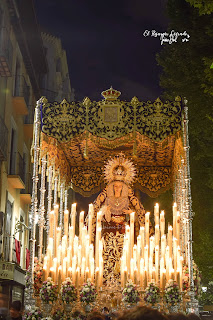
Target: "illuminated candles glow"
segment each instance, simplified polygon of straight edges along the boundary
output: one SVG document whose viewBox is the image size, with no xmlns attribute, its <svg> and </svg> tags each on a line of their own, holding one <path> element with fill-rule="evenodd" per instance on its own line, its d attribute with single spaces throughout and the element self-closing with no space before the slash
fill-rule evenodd
<svg viewBox="0 0 213 320">
<path fill-rule="evenodd" d="M 164 235 L 165 231 L 165 215 L 163 209 L 160 214 L 160 227 L 161 237 Z"/>
<path fill-rule="evenodd" d="M 150 212 L 147 212 L 145 215 L 145 234 L 146 246 L 149 246 L 149 222 Z"/>
</svg>

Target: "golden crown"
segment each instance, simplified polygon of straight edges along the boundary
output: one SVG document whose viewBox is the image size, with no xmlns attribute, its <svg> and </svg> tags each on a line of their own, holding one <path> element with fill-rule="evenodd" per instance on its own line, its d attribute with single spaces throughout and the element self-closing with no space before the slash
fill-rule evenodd
<svg viewBox="0 0 213 320">
<path fill-rule="evenodd" d="M 129 185 L 133 182 L 136 175 L 136 170 L 132 162 L 128 159 L 126 159 L 124 154 L 120 153 L 119 155 L 114 157 L 114 158 L 109 159 L 106 165 L 105 164 L 104 172 L 105 180 L 109 183 L 116 180 L 125 182 L 128 186 Z"/>
<path fill-rule="evenodd" d="M 111 88 L 102 92 L 101 95 L 107 100 L 116 100 L 121 94 L 121 92 L 116 90 L 111 87 Z"/>
</svg>

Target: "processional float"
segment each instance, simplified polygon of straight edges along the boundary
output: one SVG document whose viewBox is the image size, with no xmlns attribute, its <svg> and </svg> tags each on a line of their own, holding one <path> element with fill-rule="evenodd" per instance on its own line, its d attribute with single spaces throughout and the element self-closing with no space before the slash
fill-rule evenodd
<svg viewBox="0 0 213 320">
<path fill-rule="evenodd" d="M 125 286 L 127 279 L 132 279 L 143 291 L 149 282 L 154 280 L 163 291 L 168 280 L 173 278 L 182 289 L 183 263 L 188 266 L 190 284 L 188 294 L 188 311 L 197 312 L 197 301 L 194 294 L 192 239 L 192 217 L 190 179 L 187 101 L 178 97 L 172 102 L 162 102 L 159 98 L 152 102 L 141 102 L 134 96 L 130 102 L 119 100 L 120 92 L 111 88 L 101 93 L 105 99 L 97 102 L 86 98 L 81 102 L 49 102 L 44 96 L 38 101 L 35 109 L 34 132 L 32 148 L 33 176 L 33 183 L 31 209 L 30 268 L 30 287 L 26 301 L 27 305 L 32 305 L 33 297 L 34 266 L 36 233 L 36 215 L 38 215 L 38 259 L 41 260 L 44 254 L 43 276 L 45 280 L 49 275 L 58 285 L 69 276 L 78 289 L 87 278 L 91 278 L 99 289 L 103 287 L 103 246 L 101 240 L 101 222 L 100 213 L 97 214 L 96 233 L 96 240 L 92 242 L 92 228 L 93 208 L 90 204 L 86 225 L 84 212 L 76 215 L 76 203 L 68 204 L 68 194 L 70 188 L 84 196 L 90 196 L 101 190 L 104 185 L 102 172 L 105 162 L 122 151 L 126 158 L 130 158 L 137 167 L 137 177 L 134 187 L 154 198 L 169 189 L 173 188 L 173 225 L 168 225 L 168 230 L 165 229 L 165 213 L 159 209 L 158 203 L 154 208 L 154 234 L 150 237 L 149 231 L 150 213 L 145 213 L 145 225 L 141 226 L 137 238 L 134 242 L 134 212 L 130 214 L 130 223 L 126 228 L 120 270 L 121 287 Z"/>
</svg>

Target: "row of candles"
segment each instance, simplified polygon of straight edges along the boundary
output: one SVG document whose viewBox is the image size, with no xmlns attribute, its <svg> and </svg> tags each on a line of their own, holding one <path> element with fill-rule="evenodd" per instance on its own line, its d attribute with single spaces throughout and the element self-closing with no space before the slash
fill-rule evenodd
<svg viewBox="0 0 213 320">
<path fill-rule="evenodd" d="M 96 256 L 94 256 L 94 246 L 91 242 L 92 236 L 92 221 L 94 212 L 92 203 L 89 206 L 88 230 L 84 223 L 84 212 L 82 211 L 79 216 L 79 236 L 75 235 L 76 217 L 76 204 L 72 204 L 71 215 L 71 224 L 69 224 L 69 211 L 65 209 L 63 220 L 63 235 L 61 226 L 58 225 L 59 206 L 55 204 L 54 210 L 50 212 L 49 219 L 49 228 L 48 243 L 46 255 L 44 258 L 43 271 L 43 278 L 45 281 L 49 275 L 52 278 L 54 282 L 59 285 L 68 277 L 72 278 L 72 280 L 76 287 L 81 286 L 88 277 L 91 281 L 95 281 L 96 286 L 102 286 L 103 280 L 103 259 L 102 255 L 103 249 L 103 242 L 101 238 L 101 230 L 100 233 L 100 237 L 96 235 L 96 241 L 98 248 Z M 99 229 L 96 227 L 98 235 Z"/>
<path fill-rule="evenodd" d="M 167 281 L 174 278 L 182 288 L 182 269 L 183 259 L 180 248 L 180 216 L 175 203 L 173 206 L 173 227 L 169 225 L 167 234 L 165 234 L 165 218 L 164 211 L 159 212 L 159 206 L 157 203 L 154 208 L 155 226 L 155 234 L 150 237 L 150 212 L 145 213 L 145 222 L 144 226 L 140 227 L 140 233 L 137 238 L 137 244 L 134 243 L 135 233 L 135 212 L 130 213 L 130 225 L 126 225 L 126 231 L 124 237 L 123 253 L 121 259 L 121 285 L 123 288 L 130 277 L 135 284 L 139 285 L 144 289 L 150 281 L 154 281 L 161 286 L 159 287 L 163 290 Z M 49 275 L 59 286 L 66 277 L 71 277 L 76 287 L 81 286 L 88 277 L 99 287 L 102 287 L 104 266 L 103 257 L 103 240 L 101 235 L 102 231 L 101 223 L 102 215 L 101 211 L 97 213 L 96 227 L 95 248 L 92 242 L 93 205 L 89 204 L 88 221 L 88 229 L 84 223 L 84 211 L 79 214 L 79 236 L 75 235 L 76 217 L 76 204 L 72 204 L 71 213 L 71 224 L 69 224 L 69 211 L 65 209 L 63 220 L 63 235 L 61 226 L 58 226 L 58 222 L 59 206 L 55 205 L 49 216 L 49 230 L 47 252 L 44 258 L 43 273 L 44 281 Z"/>
<path fill-rule="evenodd" d="M 145 289 L 149 282 L 154 281 L 163 290 L 167 282 L 171 279 L 177 281 L 181 290 L 182 288 L 183 256 L 181 255 L 180 242 L 180 214 L 177 210 L 177 206 L 174 202 L 173 209 L 173 226 L 169 225 L 167 234 L 165 234 L 165 215 L 163 210 L 159 215 L 159 206 L 157 203 L 154 208 L 155 228 L 155 233 L 150 238 L 149 229 L 149 222 L 150 214 L 148 211 L 145 215 L 145 226 L 140 227 L 140 233 L 137 238 L 137 244 L 134 244 L 134 226 L 135 214 L 133 211 L 130 215 L 130 226 L 126 225 L 126 231 L 124 237 L 123 253 L 121 259 L 121 286 L 124 287 L 129 276 L 135 284 Z"/>
</svg>

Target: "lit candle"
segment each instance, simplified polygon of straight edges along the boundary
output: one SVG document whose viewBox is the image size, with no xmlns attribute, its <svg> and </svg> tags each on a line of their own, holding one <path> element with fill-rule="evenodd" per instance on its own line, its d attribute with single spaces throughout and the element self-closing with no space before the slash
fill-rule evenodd
<svg viewBox="0 0 213 320">
<path fill-rule="evenodd" d="M 154 283 L 156 283 L 157 285 L 156 278 L 156 270 L 154 266 L 153 265 L 152 272 L 152 278 L 151 282 Z"/>
<path fill-rule="evenodd" d="M 80 284 L 82 285 L 84 283 L 85 273 L 85 267 L 86 261 L 85 257 L 82 258 L 81 271 L 81 277 Z"/>
<path fill-rule="evenodd" d="M 147 212 L 145 215 L 145 234 L 146 242 L 146 246 L 149 246 L 149 220 L 150 212 Z"/>
<path fill-rule="evenodd" d="M 166 280 L 168 283 L 169 279 L 169 246 L 167 246 L 166 249 Z"/>
<path fill-rule="evenodd" d="M 85 274 L 85 280 L 86 282 L 89 277 L 89 269 L 90 268 L 86 267 Z"/>
<path fill-rule="evenodd" d="M 130 269 L 130 226 L 128 225 L 126 225 L 126 237 L 127 241 L 126 239 L 127 253 L 127 268 Z"/>
<path fill-rule="evenodd" d="M 54 217 L 55 229 L 58 225 L 58 217 L 59 205 L 57 204 L 55 205 L 54 206 Z"/>
<path fill-rule="evenodd" d="M 71 225 L 73 228 L 73 235 L 75 235 L 75 226 L 76 212 L 76 203 L 74 203 L 73 205 L 72 203 L 71 212 Z"/>
<path fill-rule="evenodd" d="M 71 264 L 71 257 L 72 247 L 68 247 L 67 250 L 67 261 L 69 267 Z"/>
<path fill-rule="evenodd" d="M 78 266 L 76 269 L 76 279 L 75 286 L 78 291 L 79 284 L 80 270 L 80 269 Z"/>
<path fill-rule="evenodd" d="M 180 260 L 180 289 L 182 292 L 182 276 L 183 262 L 183 258 L 181 255 Z"/>
<path fill-rule="evenodd" d="M 77 258 L 78 254 L 78 238 L 76 235 L 74 238 L 74 254 Z"/>
<path fill-rule="evenodd" d="M 68 224 L 69 216 L 69 212 L 70 211 L 66 210 L 64 212 L 64 236 L 65 234 L 68 238 Z"/>
<path fill-rule="evenodd" d="M 173 238 L 173 252 L 174 266 L 174 267 L 176 273 L 177 265 L 177 240 L 174 236 Z"/>
<path fill-rule="evenodd" d="M 177 244 L 180 245 L 180 213 L 178 210 L 177 215 L 177 219 L 176 228 L 176 232 Z"/>
<path fill-rule="evenodd" d="M 62 281 L 65 281 L 65 279 L 67 276 L 67 258 L 66 256 L 63 260 L 62 276 Z"/>
<path fill-rule="evenodd" d="M 78 248 L 78 256 L 77 254 L 78 260 L 78 261 L 77 263 L 80 269 L 81 265 L 82 260 L 81 262 L 82 257 L 81 252 L 81 245 L 79 245 Z"/>
<path fill-rule="evenodd" d="M 71 280 L 72 268 L 73 267 L 69 267 L 68 270 L 68 276 Z"/>
<path fill-rule="evenodd" d="M 53 264 L 54 272 L 55 276 L 54 281 L 56 281 L 58 276 L 58 265 L 57 258 L 56 256 L 53 260 Z"/>
<path fill-rule="evenodd" d="M 149 267 L 148 272 L 149 270 L 149 277 L 148 275 L 149 281 L 150 283 L 152 279 L 153 264 L 153 259 L 150 255 L 149 260 Z"/>
<path fill-rule="evenodd" d="M 135 216 L 135 212 L 131 212 L 130 217 L 130 252 L 131 256 L 130 256 L 131 258 L 133 253 L 134 239 L 134 228 Z"/>
<path fill-rule="evenodd" d="M 141 237 L 140 234 L 137 238 L 137 257 L 136 262 L 137 260 L 137 264 L 138 270 L 140 268 L 140 264 L 141 252 Z"/>
<path fill-rule="evenodd" d="M 160 260 L 160 289 L 163 290 L 163 279 L 164 265 L 164 259 L 163 256 Z"/>
<path fill-rule="evenodd" d="M 138 283 L 138 270 L 136 266 L 134 269 L 134 280 L 133 281 L 136 286 Z"/>
<path fill-rule="evenodd" d="M 160 225 L 161 237 L 164 235 L 165 231 L 165 216 L 164 211 L 161 211 L 160 216 Z"/>
<path fill-rule="evenodd" d="M 56 227 L 56 231 L 55 244 L 55 248 L 56 256 L 58 256 L 58 248 L 60 244 L 61 234 L 61 227 Z"/>
<path fill-rule="evenodd" d="M 158 284 L 158 280 L 159 266 L 159 248 L 158 244 L 155 248 L 155 274 L 156 276 L 155 280 L 156 284 Z"/>
<path fill-rule="evenodd" d="M 140 229 L 141 243 L 141 257 L 144 258 L 144 245 L 145 247 L 144 238 L 144 230 L 145 230 L 143 226 L 141 226 Z"/>
<path fill-rule="evenodd" d="M 127 279 L 127 267 L 124 267 L 124 283 L 123 287 L 127 286 L 126 285 Z"/>
<path fill-rule="evenodd" d="M 154 258 L 153 257 L 153 253 L 155 244 L 155 240 L 154 236 L 151 236 L 150 239 L 150 257 Z"/>
<path fill-rule="evenodd" d="M 77 260 L 76 256 L 73 256 L 72 259 L 72 281 L 75 285 L 76 281 L 76 268 Z"/>
<path fill-rule="evenodd" d="M 99 228 L 96 227 L 96 245 L 95 253 L 95 257 L 96 269 L 99 265 L 99 242 L 101 238 L 101 227 L 97 227 Z"/>
<path fill-rule="evenodd" d="M 144 249 L 144 255 L 145 265 L 145 269 L 146 267 L 148 271 L 148 245 L 146 245 Z"/>
<path fill-rule="evenodd" d="M 65 258 L 67 249 L 67 237 L 65 234 L 62 238 L 62 262 L 64 258 Z"/>
<path fill-rule="evenodd" d="M 46 281 L 47 277 L 47 265 L 44 264 L 43 267 L 43 282 Z"/>
<path fill-rule="evenodd" d="M 94 259 L 93 257 L 90 261 L 90 274 L 91 282 L 94 282 Z"/>
<path fill-rule="evenodd" d="M 89 216 L 88 229 L 89 241 L 91 244 L 92 234 L 92 222 L 94 213 L 94 209 L 93 204 L 89 204 L 89 214 L 88 212 Z"/>
<path fill-rule="evenodd" d="M 164 234 L 161 238 L 161 258 L 164 257 L 165 257 L 166 243 L 166 235 Z"/>
<path fill-rule="evenodd" d="M 58 286 L 62 285 L 61 284 L 62 276 L 62 267 L 61 264 L 58 268 Z"/>
<path fill-rule="evenodd" d="M 53 238 L 53 234 L 54 222 L 54 211 L 51 211 L 49 215 L 49 238 Z"/>
<path fill-rule="evenodd" d="M 155 227 L 155 246 L 159 246 L 160 235 L 159 224 L 156 224 Z"/>
<path fill-rule="evenodd" d="M 95 271 L 95 284 L 96 288 L 98 288 L 99 278 L 99 267 L 97 267 Z"/>
<path fill-rule="evenodd" d="M 173 208 L 173 234 L 175 238 L 176 236 L 176 230 L 177 216 L 177 203 L 174 203 Z"/>
<path fill-rule="evenodd" d="M 134 267 L 133 268 L 135 269 L 137 262 L 137 247 L 135 244 L 133 247 L 133 255 Z"/>
<path fill-rule="evenodd" d="M 154 207 L 154 213 L 155 221 L 155 225 L 159 225 L 159 205 L 157 202 Z"/>
<path fill-rule="evenodd" d="M 140 285 L 142 288 L 143 290 L 144 288 L 144 260 L 142 257 L 140 260 Z"/>
<path fill-rule="evenodd" d="M 130 263 L 130 278 L 134 283 L 134 260 L 135 259 L 131 258 Z"/>
<path fill-rule="evenodd" d="M 82 246 L 82 232 L 84 224 L 84 211 L 81 211 L 79 217 L 79 241 Z"/>
<path fill-rule="evenodd" d="M 168 227 L 168 240 L 169 252 L 169 256 L 171 259 L 172 255 L 172 244 L 173 240 L 172 242 L 173 238 L 173 236 L 172 232 L 173 234 L 173 229 L 171 225 Z"/>
</svg>

